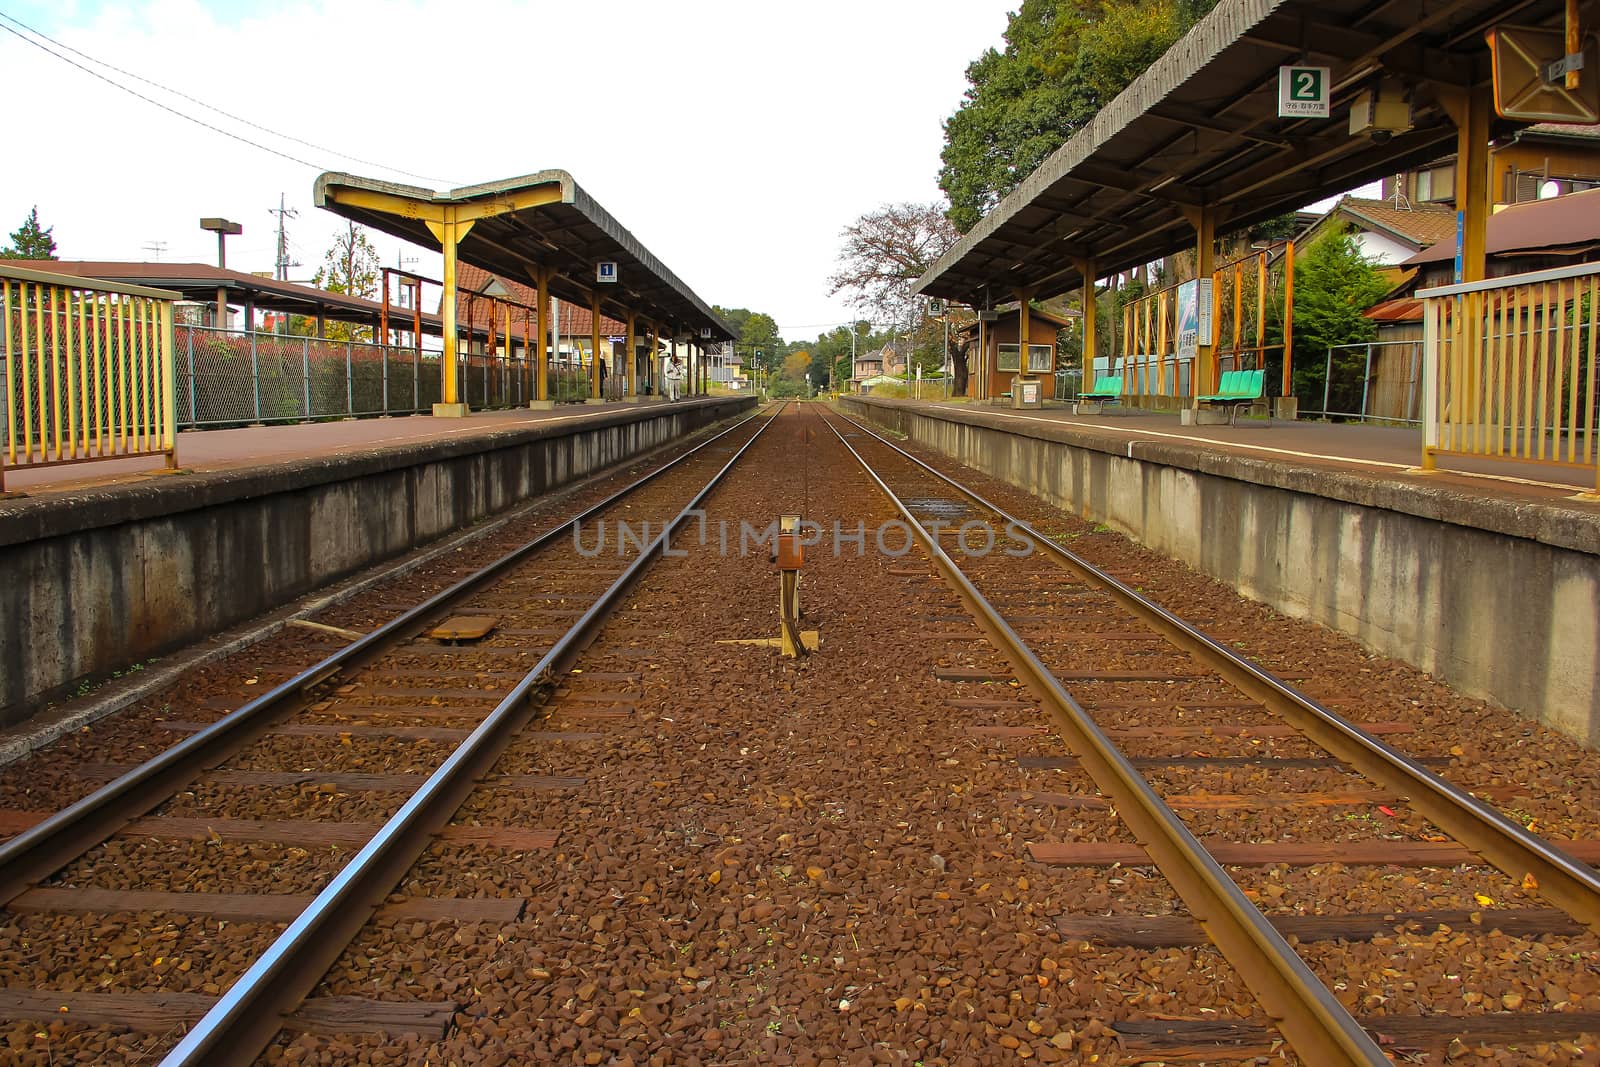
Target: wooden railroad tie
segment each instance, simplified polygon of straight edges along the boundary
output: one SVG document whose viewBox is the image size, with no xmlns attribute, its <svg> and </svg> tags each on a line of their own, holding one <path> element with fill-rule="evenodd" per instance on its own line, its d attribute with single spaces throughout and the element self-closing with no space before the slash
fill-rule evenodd
<svg viewBox="0 0 1600 1067">
<path fill-rule="evenodd" d="M 119 1026 L 146 1032 L 167 1032 L 191 1026 L 213 1007 L 219 998 L 203 994 L 169 992 L 155 993 L 95 993 L 10 989 L 0 989 L 0 1020 L 67 1021 L 81 1025 Z M 392 1001 L 355 997 L 310 998 L 284 1020 L 286 1030 L 326 1035 L 372 1034 L 394 1036 L 410 1033 L 443 1037 L 458 1007 L 454 1002 Z"/>
<path fill-rule="evenodd" d="M 1265 916 L 1282 935 L 1304 942 L 1339 940 L 1366 941 L 1410 928 L 1427 935 L 1442 926 L 1500 932 L 1517 937 L 1549 935 L 1578 936 L 1586 929 L 1559 909 L 1509 909 L 1451 910 L 1408 913 L 1374 913 L 1339 915 L 1270 915 Z M 1065 938 L 1117 946 L 1149 949 L 1210 944 L 1200 924 L 1186 915 L 1132 916 L 1068 915 L 1057 918 L 1056 927 Z"/>
<path fill-rule="evenodd" d="M 338 791 L 364 791 L 414 793 L 426 780 L 429 775 L 419 774 L 301 771 L 270 771 L 218 769 L 203 773 L 201 780 L 215 784 L 261 788 L 280 788 L 300 786 L 328 786 Z M 482 781 L 486 787 L 538 791 L 556 791 L 576 789 L 586 784 L 586 778 L 536 775 L 505 775 L 488 777 Z M 80 778 L 93 781 L 108 781 L 134 769 L 135 765 L 83 764 L 74 769 Z"/>
<path fill-rule="evenodd" d="M 1583 1034 L 1600 1033 L 1600 1012 L 1500 1012 L 1469 1016 L 1438 1015 L 1418 1016 L 1359 1016 L 1357 1021 L 1387 1047 L 1424 1049 L 1444 1047 L 1457 1040 L 1469 1045 L 1500 1045 L 1568 1040 Z M 1255 1024 L 1202 1019 L 1126 1020 L 1112 1024 L 1124 1052 L 1169 1062 L 1203 1062 L 1210 1059 L 1234 1060 L 1274 1054 L 1280 1041 L 1276 1032 Z"/>
<path fill-rule="evenodd" d="M 174 840 L 211 840 L 217 842 L 241 842 L 361 848 L 382 829 L 382 823 L 328 822 L 304 820 L 257 820 L 224 818 L 146 817 L 132 821 L 119 832 L 124 836 Z M 493 847 L 530 851 L 553 848 L 558 838 L 558 832 L 506 826 L 451 825 L 442 828 L 436 836 L 441 843 Z M 0 833 L 18 833 L 46 819 L 49 813 L 0 809 Z"/>
<path fill-rule="evenodd" d="M 1320 842 L 1295 841 L 1271 843 L 1238 842 L 1214 838 L 1203 838 L 1202 845 L 1218 863 L 1227 866 L 1317 865 L 1430 867 L 1449 868 L 1464 865 L 1489 865 L 1472 850 L 1454 842 L 1426 842 L 1406 840 L 1383 840 Z M 1116 842 L 1034 842 L 1027 845 L 1034 861 L 1057 866 L 1150 866 L 1153 862 L 1140 845 Z M 1567 854 L 1586 863 L 1600 862 L 1600 840 L 1554 841 Z"/>
</svg>

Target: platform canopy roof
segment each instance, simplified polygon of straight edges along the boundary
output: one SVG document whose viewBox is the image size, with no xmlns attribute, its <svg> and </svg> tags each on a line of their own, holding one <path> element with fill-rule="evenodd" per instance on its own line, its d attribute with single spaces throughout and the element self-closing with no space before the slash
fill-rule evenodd
<svg viewBox="0 0 1600 1067">
<path fill-rule="evenodd" d="M 547 170 L 530 175 L 455 189 L 447 193 L 333 172 L 321 174 L 314 184 L 313 203 L 362 224 L 425 247 L 441 248 L 423 213 L 436 209 L 456 209 L 477 219 L 457 247 L 460 260 L 504 277 L 534 283 L 540 270 L 551 269 L 550 291 L 559 298 L 588 306 L 595 291 L 600 290 L 602 311 L 623 321 L 630 312 L 700 338 L 707 329 L 712 343 L 736 339 L 733 331 L 709 306 L 581 188 L 567 171 Z M 599 262 L 616 262 L 618 280 L 614 283 L 596 283 L 596 269 Z"/>
<path fill-rule="evenodd" d="M 1147 263 L 1195 243 L 1185 210 L 1205 205 L 1216 209 L 1218 232 L 1257 222 L 1454 151 L 1455 128 L 1442 103 L 1447 94 L 1487 82 L 1491 70 L 1483 31 L 1496 24 L 1561 25 L 1563 0 L 1224 0 L 991 211 L 917 282 L 918 292 L 984 307 L 1029 288 L 1042 298 L 1080 287 L 1079 260 L 1092 256 L 1097 276 Z M 1412 129 L 1381 139 L 1348 132 L 1351 100 L 1385 79 L 1403 82 L 1413 103 Z M 1278 118 L 1278 70 L 1283 64 L 1331 67 L 1330 119 Z M 1596 0 L 1584 0 L 1583 26 L 1595 25 Z"/>
</svg>

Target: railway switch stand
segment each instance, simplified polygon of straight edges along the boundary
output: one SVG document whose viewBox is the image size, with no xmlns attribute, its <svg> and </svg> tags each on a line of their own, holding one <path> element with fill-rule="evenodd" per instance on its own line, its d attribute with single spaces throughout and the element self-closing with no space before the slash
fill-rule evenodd
<svg viewBox="0 0 1600 1067">
<path fill-rule="evenodd" d="M 775 540 L 774 561 L 780 573 L 780 651 L 785 658 L 795 658 L 809 653 L 799 629 L 801 614 L 799 598 L 800 571 L 803 565 L 804 549 L 802 541 L 801 520 L 799 516 L 783 516 L 780 520 L 780 530 Z"/>
</svg>

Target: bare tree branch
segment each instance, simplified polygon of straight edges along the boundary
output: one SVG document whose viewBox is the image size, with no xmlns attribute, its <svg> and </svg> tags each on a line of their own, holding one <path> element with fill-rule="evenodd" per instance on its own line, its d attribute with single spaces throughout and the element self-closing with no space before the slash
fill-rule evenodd
<svg viewBox="0 0 1600 1067">
<path fill-rule="evenodd" d="M 837 270 L 829 277 L 830 295 L 844 293 L 849 306 L 881 322 L 912 323 L 919 318 L 911 286 L 959 237 L 939 204 L 898 203 L 885 205 L 865 214 L 843 230 L 844 245 L 836 260 Z"/>
</svg>

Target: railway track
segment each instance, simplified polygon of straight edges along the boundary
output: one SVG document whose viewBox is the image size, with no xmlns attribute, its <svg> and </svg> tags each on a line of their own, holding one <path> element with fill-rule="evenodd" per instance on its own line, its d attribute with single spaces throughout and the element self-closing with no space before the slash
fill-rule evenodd
<svg viewBox="0 0 1600 1067">
<path fill-rule="evenodd" d="M 905 502 L 898 512 L 810 404 L 788 408 L 702 504 L 705 525 L 640 574 L 603 625 L 599 615 L 538 692 L 540 718 L 446 789 L 434 836 L 389 853 L 378 828 L 422 793 L 450 746 L 505 704 L 604 585 L 624 583 L 615 543 L 582 564 L 540 555 L 532 593 L 477 602 L 506 628 L 551 631 L 483 640 L 529 656 L 479 652 L 463 675 L 445 675 L 433 640 L 324 683 L 282 727 L 335 726 L 337 730 L 269 734 L 41 885 L 26 888 L 0 923 L 0 1009 L 33 1011 L 27 1032 L 0 1027 L 0 1051 L 26 1063 L 216 1062 L 321 1063 L 893 1062 L 940 1063 L 1342 1062 L 1278 1037 L 1305 1033 L 1286 992 L 1259 996 L 1230 952 L 1211 947 L 1217 906 L 1180 903 L 1167 859 L 1158 870 L 1128 828 L 1131 802 L 1082 778 L 1087 740 L 1066 749 L 1040 722 L 1041 688 L 995 650 L 927 552 L 872 535 L 887 519 L 1004 520 L 853 425 L 838 427 Z M 1575 1062 L 1593 1053 L 1600 952 L 1586 927 L 1483 864 L 1409 807 L 1405 791 L 1361 780 L 1269 709 L 1124 612 L 1114 596 L 1046 555 L 968 557 L 947 553 L 1052 678 L 1094 715 L 1103 735 L 1222 865 L 1212 892 L 1267 921 L 1249 933 L 1263 962 L 1321 992 L 1322 1028 L 1347 1062 L 1374 1062 L 1364 1040 L 1407 1062 L 1429 1049 L 1525 1062 Z M 807 556 L 800 598 L 824 645 L 809 658 L 788 661 L 744 640 L 776 634 L 775 579 L 764 549 L 740 550 L 739 522 L 761 526 L 781 514 L 804 514 L 830 535 Z M 685 488 L 647 509 L 644 491 L 620 505 L 632 523 L 672 514 L 758 424 L 752 422 L 679 470 Z M 1312 668 L 1279 672 L 1329 707 L 1361 708 L 1360 688 Z M 1355 883 L 1326 858 L 1416 846 L 1382 878 Z M 267 822 L 260 801 L 278 804 L 299 838 L 243 840 L 225 817 Z M 1203 606 L 1208 630 L 1262 648 L 1275 631 L 1242 626 Z M 1412 722 L 1366 716 L 1368 733 L 1406 745 L 1421 741 Z M 1451 847 L 1462 865 L 1434 876 L 1410 863 L 1441 861 Z M 1101 568 L 1136 586 L 1140 570 L 1114 557 Z M 179 817 L 223 832 L 180 841 Z M 352 891 L 350 907 L 317 905 L 339 882 Z M 363 848 L 379 861 L 363 876 L 348 855 Z M 1429 748 L 1413 761 L 1426 771 L 1448 760 Z M 1390 809 L 1380 827 L 1344 814 Z M 1288 941 L 1301 959 L 1265 957 Z"/>
<path fill-rule="evenodd" d="M 173 1065 L 251 1063 L 294 1011 L 308 1027 L 404 1030 L 434 1024 L 448 1004 L 301 1003 L 313 985 L 436 836 L 464 847 L 547 849 L 551 835 L 510 827 L 448 826 L 461 801 L 532 718 L 573 660 L 695 507 L 770 426 L 775 414 L 748 418 L 470 575 L 213 722 L 168 722 L 166 728 L 190 735 L 142 765 L 104 768 L 111 780 L 92 794 L 0 842 L 0 898 L 14 915 L 140 915 L 154 911 L 221 919 L 208 955 L 225 966 L 199 994 L 131 997 L 85 991 L 5 989 L 0 995 L 8 1015 L 64 1013 L 77 1022 L 181 1028 L 205 1010 L 164 1061 Z M 211 891 L 174 891 L 147 886 L 193 881 L 172 869 L 194 850 L 241 846 L 238 869 L 224 873 L 205 860 Z M 68 867 L 90 870 L 107 865 L 132 871 L 130 889 L 40 888 L 37 883 Z M 626 550 L 596 555 L 582 550 L 581 527 L 624 518 L 646 535 Z M 414 898 L 389 906 L 402 915 L 482 921 L 504 916 L 505 909 Z M 249 893 L 253 880 L 318 890 L 313 894 Z M 523 775 L 510 788 L 561 789 L 563 782 Z M 586 734 L 569 730 L 530 738 L 548 744 L 585 740 Z M 148 976 L 159 988 L 164 958 L 157 956 Z M 194 959 L 170 960 L 188 972 Z"/>
<path fill-rule="evenodd" d="M 1193 944 L 1202 930 L 1239 972 L 1295 1052 L 1309 1063 L 1386 1063 L 1382 1042 L 1437 1043 L 1441 1037 L 1510 1045 L 1569 1038 L 1600 1028 L 1600 1015 L 1560 1010 L 1517 1012 L 1526 998 L 1508 993 L 1504 1011 L 1489 1015 L 1357 1016 L 1334 993 L 1347 987 L 1337 972 L 1319 977 L 1289 942 L 1381 938 L 1394 930 L 1502 926 L 1529 937 L 1600 932 L 1600 875 L 1587 863 L 1600 857 L 1595 841 L 1555 846 L 1428 768 L 1447 761 L 1411 759 L 1378 737 L 1403 723 L 1363 723 L 1341 716 L 1042 534 L 1019 518 L 854 420 L 845 420 L 856 443 L 829 425 L 885 494 L 1006 662 L 1003 667 L 947 668 L 939 677 L 956 684 L 1022 684 L 1038 699 L 1074 756 L 1024 758 L 1022 765 L 1040 770 L 1082 768 L 1104 795 L 1028 795 L 1028 800 L 1069 809 L 1112 807 L 1139 840 L 1136 847 L 1069 842 L 1032 842 L 1032 858 L 1043 863 L 1110 867 L 1153 860 L 1187 906 L 1188 916 L 1111 923 L 1095 915 L 1068 916 L 1058 925 L 1067 935 L 1148 947 Z M 1306 920 L 1266 916 L 1223 868 L 1329 863 L 1432 866 L 1489 863 L 1555 907 L 1493 914 L 1481 894 L 1424 914 L 1395 910 L 1321 918 L 1322 900 L 1275 900 L 1287 908 L 1298 903 Z M 1240 833 L 1300 838 L 1297 822 L 1249 826 L 1254 811 L 1298 810 L 1301 824 L 1332 808 L 1365 804 L 1405 807 L 1427 821 L 1426 840 L 1238 840 Z M 1144 1020 L 1124 1029 L 1154 1050 L 1193 1053 L 1196 1041 L 1222 1055 L 1230 1041 L 1241 1056 L 1263 1044 L 1250 1028 L 1203 1021 Z M 1244 793 L 1211 793 L 1204 775 L 1235 768 L 1266 772 L 1275 788 Z M 1173 807 L 1228 812 L 1233 824 L 1228 834 L 1196 836 Z M 981 537 L 974 553 L 965 523 L 975 521 L 989 531 L 1005 529 L 1017 556 Z M 1185 710 L 1202 712 L 1203 725 L 1164 726 Z M 972 635 L 954 629 L 928 637 L 960 647 Z M 999 727 L 992 736 L 1028 736 L 1034 729 Z M 1116 742 L 1139 744 L 1145 754 L 1129 759 Z M 1194 742 L 1221 747 L 1217 755 L 1194 752 Z M 1024 541 L 1038 552 L 1018 558 Z M 977 710 L 996 701 L 968 701 Z"/>
</svg>

